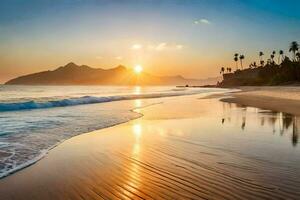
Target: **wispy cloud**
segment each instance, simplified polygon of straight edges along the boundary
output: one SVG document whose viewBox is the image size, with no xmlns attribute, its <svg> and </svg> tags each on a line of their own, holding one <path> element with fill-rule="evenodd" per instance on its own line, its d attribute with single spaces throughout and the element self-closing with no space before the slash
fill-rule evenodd
<svg viewBox="0 0 300 200">
<path fill-rule="evenodd" d="M 148 49 L 151 50 L 159 51 L 168 50 L 181 50 L 183 47 L 183 45 L 179 44 L 168 44 L 165 42 L 161 42 L 161 43 L 154 45 L 148 45 Z"/>
<path fill-rule="evenodd" d="M 204 24 L 208 25 L 212 23 L 207 19 L 203 18 L 202 19 L 196 20 L 195 19 L 194 24 Z"/>
<path fill-rule="evenodd" d="M 176 45 L 176 49 L 179 50 L 181 50 L 183 47 L 183 45 Z"/>
<path fill-rule="evenodd" d="M 132 50 L 138 50 L 142 49 L 143 46 L 140 44 L 133 44 L 131 47 Z"/>
<path fill-rule="evenodd" d="M 115 59 L 120 60 L 124 59 L 122 58 L 124 57 L 118 56 L 116 57 L 115 58 Z"/>
<path fill-rule="evenodd" d="M 167 43 L 162 43 L 158 44 L 155 48 L 155 50 L 160 51 L 164 50 L 166 47 Z"/>
</svg>

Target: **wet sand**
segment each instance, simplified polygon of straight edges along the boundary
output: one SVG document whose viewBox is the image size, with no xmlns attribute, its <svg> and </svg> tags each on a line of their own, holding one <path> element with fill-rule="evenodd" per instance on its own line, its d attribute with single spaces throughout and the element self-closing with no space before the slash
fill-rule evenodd
<svg viewBox="0 0 300 200">
<path fill-rule="evenodd" d="M 294 116 L 262 110 L 237 106 L 235 104 L 223 103 L 216 99 L 200 99 L 196 96 L 163 99 L 162 103 L 136 110 L 145 116 L 117 126 L 74 137 L 64 142 L 52 150 L 45 158 L 33 165 L 12 175 L 0 180 L 0 199 L 8 200 L 13 199 L 68 199 L 72 200 L 81 199 L 297 199 L 300 195 L 300 165 L 299 150 L 297 146 L 298 140 L 291 142 L 291 138 L 298 138 L 298 133 L 294 131 L 300 121 Z"/>
<path fill-rule="evenodd" d="M 233 93 L 231 96 L 235 98 L 224 98 L 223 101 L 227 102 L 236 103 L 249 106 L 268 109 L 276 111 L 289 113 L 297 115 L 300 115 L 300 87 L 283 86 L 269 87 L 241 87 L 242 92 Z"/>
</svg>

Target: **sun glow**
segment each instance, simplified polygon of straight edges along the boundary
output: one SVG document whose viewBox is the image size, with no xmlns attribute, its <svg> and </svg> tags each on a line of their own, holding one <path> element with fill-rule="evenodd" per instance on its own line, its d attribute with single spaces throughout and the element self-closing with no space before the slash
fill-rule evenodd
<svg viewBox="0 0 300 200">
<path fill-rule="evenodd" d="M 142 66 L 141 65 L 137 65 L 134 67 L 134 71 L 136 74 L 140 74 L 143 70 Z"/>
</svg>

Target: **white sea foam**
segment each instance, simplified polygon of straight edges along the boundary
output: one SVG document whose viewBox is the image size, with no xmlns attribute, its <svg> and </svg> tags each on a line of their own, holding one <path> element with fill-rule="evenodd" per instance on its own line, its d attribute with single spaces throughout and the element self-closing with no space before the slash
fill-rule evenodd
<svg viewBox="0 0 300 200">
<path fill-rule="evenodd" d="M 197 90 L 193 91 L 193 90 L 188 91 L 180 90 L 174 90 L 171 92 L 158 93 L 142 94 L 125 95 L 105 96 L 101 97 L 93 96 L 88 96 L 76 97 L 65 99 L 48 101 L 40 102 L 36 101 L 16 102 L 0 103 L 0 112 L 7 111 L 13 111 L 33 109 L 51 108 L 56 107 L 62 107 L 79 105 L 100 103 L 116 101 L 127 100 L 139 99 L 156 98 L 176 96 L 189 95 L 200 93 L 201 93 L 201 90 Z"/>
</svg>

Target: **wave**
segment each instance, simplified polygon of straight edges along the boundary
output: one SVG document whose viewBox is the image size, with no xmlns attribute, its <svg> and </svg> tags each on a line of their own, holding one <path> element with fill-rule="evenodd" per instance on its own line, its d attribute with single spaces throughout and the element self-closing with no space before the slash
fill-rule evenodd
<svg viewBox="0 0 300 200">
<path fill-rule="evenodd" d="M 129 100 L 139 99 L 154 98 L 168 97 L 177 96 L 197 94 L 203 92 L 198 90 L 198 91 L 183 92 L 161 93 L 141 94 L 127 95 L 107 96 L 103 97 L 89 96 L 85 96 L 81 97 L 56 100 L 42 102 L 34 101 L 35 100 L 23 102 L 5 103 L 0 103 L 0 112 L 15 111 L 24 110 L 39 109 L 59 107 L 73 106 L 78 105 L 90 104 L 110 102 L 114 101 Z"/>
</svg>

